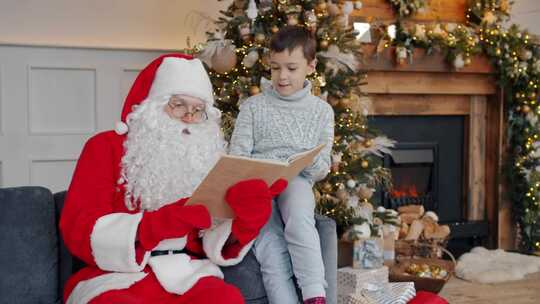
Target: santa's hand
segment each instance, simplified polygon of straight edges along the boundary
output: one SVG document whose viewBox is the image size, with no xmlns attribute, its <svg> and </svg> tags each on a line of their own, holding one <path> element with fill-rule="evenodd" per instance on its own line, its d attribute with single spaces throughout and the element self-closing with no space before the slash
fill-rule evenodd
<svg viewBox="0 0 540 304">
<path fill-rule="evenodd" d="M 235 214 L 232 225 L 232 234 L 237 239 L 240 244 L 246 244 L 254 238 L 255 238 L 259 231 L 266 223 L 270 216 L 272 208 L 272 198 L 280 193 L 286 188 L 287 184 L 285 180 L 281 179 L 277 181 L 269 188 L 264 180 L 258 179 L 253 179 L 240 182 L 228 189 L 225 199 Z"/>
<path fill-rule="evenodd" d="M 274 197 L 278 195 L 285 190 L 288 184 L 288 182 L 284 179 L 279 179 L 273 183 L 270 188 L 270 192 L 273 198 Z"/>
<path fill-rule="evenodd" d="M 209 228 L 211 224 L 211 218 L 206 207 L 199 205 L 184 206 L 181 201 L 166 205 L 155 211 L 144 212 L 143 217 L 138 228 L 138 238 L 141 245 L 145 250 L 149 251 L 156 247 L 160 241 L 167 239 L 184 237 L 187 234 L 194 228 L 203 229 Z"/>
</svg>

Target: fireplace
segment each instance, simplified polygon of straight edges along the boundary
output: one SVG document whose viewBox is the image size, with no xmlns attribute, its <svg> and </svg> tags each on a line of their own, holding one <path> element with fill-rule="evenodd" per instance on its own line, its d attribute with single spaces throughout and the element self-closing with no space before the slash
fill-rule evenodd
<svg viewBox="0 0 540 304">
<path fill-rule="evenodd" d="M 449 69 L 444 54 L 436 52 L 427 57 L 423 50 L 414 49 L 410 62 L 403 65 L 395 65 L 395 48 L 389 47 L 381 52 L 377 45 L 368 44 L 362 47 L 366 59 L 362 66 L 368 73 L 367 85 L 362 90 L 371 97 L 370 119 L 368 123 L 402 144 L 435 143 L 436 147 L 430 179 L 431 187 L 425 194 L 433 196 L 424 203 L 437 210 L 442 222 L 453 223 L 451 238 L 467 238 L 478 239 L 489 234 L 487 245 L 491 247 L 512 248 L 514 232 L 511 217 L 511 204 L 503 198 L 504 189 L 500 174 L 505 146 L 504 131 L 506 127 L 504 118 L 503 93 L 493 79 L 494 70 L 486 57 L 478 56 L 473 58 L 470 65 L 458 70 Z M 406 163 L 398 155 L 397 159 L 386 159 L 388 166 L 405 167 L 414 163 Z M 400 200 L 392 202 L 379 192 L 375 198 L 386 204 L 400 204 Z M 416 185 L 417 195 L 422 195 L 421 185 Z M 427 164 L 422 161 L 416 164 L 415 170 L 419 169 L 419 163 Z M 407 188 L 403 192 L 415 194 Z M 389 167 L 393 172 L 398 169 Z M 397 185 L 402 181 L 394 180 Z"/>
<path fill-rule="evenodd" d="M 443 222 L 457 222 L 465 220 L 464 203 L 467 199 L 464 189 L 466 180 L 464 175 L 465 143 L 465 117 L 457 115 L 422 116 L 405 115 L 401 116 L 371 116 L 369 124 L 398 142 L 392 150 L 392 155 L 386 155 L 383 160 L 383 166 L 391 169 L 394 189 L 388 192 L 379 193 L 380 202 L 383 206 L 394 209 L 402 205 L 421 204 L 428 210 L 435 211 Z"/>
<path fill-rule="evenodd" d="M 414 204 L 417 205 L 422 205 L 428 210 L 437 210 L 438 196 L 438 143 L 398 143 L 394 148 L 392 154 L 384 156 L 384 167 L 389 168 L 392 174 L 393 182 L 393 189 L 384 193 L 383 199 L 383 203 L 386 208 L 396 209 L 401 206 Z"/>
</svg>

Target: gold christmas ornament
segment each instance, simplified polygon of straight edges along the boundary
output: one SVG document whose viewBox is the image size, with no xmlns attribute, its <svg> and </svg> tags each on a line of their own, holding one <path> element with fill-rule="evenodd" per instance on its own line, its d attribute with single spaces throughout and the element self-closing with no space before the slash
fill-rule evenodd
<svg viewBox="0 0 540 304">
<path fill-rule="evenodd" d="M 274 33 L 278 32 L 279 31 L 279 27 L 275 25 L 271 27 L 271 32 Z"/>
<path fill-rule="evenodd" d="M 365 184 L 360 184 L 357 192 L 360 199 L 364 200 L 368 200 L 372 197 L 375 190 L 375 189 L 367 187 Z"/>
<path fill-rule="evenodd" d="M 326 182 L 327 183 L 324 183 L 322 187 L 323 191 L 327 193 L 332 191 L 332 185 L 330 183 Z"/>
<path fill-rule="evenodd" d="M 363 169 L 367 169 L 369 166 L 369 162 L 366 160 L 362 160 L 361 162 L 361 166 Z"/>
<path fill-rule="evenodd" d="M 366 139 L 363 143 L 366 148 L 368 148 L 372 146 L 373 144 L 373 140 L 371 139 Z"/>
<path fill-rule="evenodd" d="M 327 8 L 329 16 L 336 16 L 340 14 L 341 13 L 340 9 L 337 4 L 332 3 L 326 4 L 325 2 L 325 8 Z"/>
<path fill-rule="evenodd" d="M 261 91 L 259 87 L 255 85 L 254 85 L 249 88 L 249 92 L 250 96 L 256 95 L 260 93 Z"/>
<path fill-rule="evenodd" d="M 317 4 L 317 8 L 319 11 L 323 11 L 327 9 L 327 3 L 325 1 L 321 1 Z"/>
<path fill-rule="evenodd" d="M 527 114 L 528 113 L 529 113 L 531 109 L 530 108 L 528 105 L 523 105 L 521 109 L 523 113 Z"/>
<path fill-rule="evenodd" d="M 234 46 L 226 47 L 216 52 L 211 58 L 212 69 L 221 74 L 226 73 L 232 70 L 236 65 L 237 61 L 237 57 L 236 52 Z"/>
<path fill-rule="evenodd" d="M 329 44 L 329 41 L 325 39 L 323 40 L 321 40 L 319 44 L 320 47 L 324 49 L 328 48 Z"/>
<path fill-rule="evenodd" d="M 340 99 L 339 103 L 340 107 L 344 109 L 346 108 L 350 108 L 352 104 L 352 100 L 351 99 L 347 97 L 344 97 Z"/>
<path fill-rule="evenodd" d="M 293 26 L 298 25 L 299 22 L 298 17 L 296 14 L 290 14 L 288 15 L 287 16 L 287 24 L 291 26 Z"/>
<path fill-rule="evenodd" d="M 346 190 L 344 189 L 340 189 L 336 191 L 336 196 L 339 200 L 344 201 L 349 197 L 349 196 Z"/>
<path fill-rule="evenodd" d="M 255 36 L 255 41 L 260 44 L 263 44 L 265 42 L 266 38 L 266 36 L 262 33 L 257 33 Z"/>
</svg>

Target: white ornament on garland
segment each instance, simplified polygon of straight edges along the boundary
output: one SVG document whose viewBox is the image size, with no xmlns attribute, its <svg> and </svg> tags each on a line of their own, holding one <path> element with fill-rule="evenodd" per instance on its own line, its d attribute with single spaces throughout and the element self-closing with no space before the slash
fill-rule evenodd
<svg viewBox="0 0 540 304">
<path fill-rule="evenodd" d="M 348 69 L 355 73 L 358 70 L 359 64 L 354 54 L 350 53 L 342 53 L 337 45 L 333 44 L 329 46 L 327 51 L 323 52 L 319 52 L 318 55 L 328 59 L 328 61 L 331 65 L 333 70 L 333 75 L 336 75 L 339 70 Z"/>
<path fill-rule="evenodd" d="M 246 14 L 252 21 L 253 22 L 256 18 L 258 15 L 258 10 L 256 4 L 254 0 L 250 0 L 250 1 L 246 10 Z"/>
<path fill-rule="evenodd" d="M 257 50 L 252 50 L 246 55 L 242 61 L 243 65 L 248 68 L 250 68 L 256 63 L 259 58 L 259 55 Z"/>
<path fill-rule="evenodd" d="M 346 1 L 343 6 L 342 10 L 344 17 L 344 26 L 347 28 L 349 24 L 349 16 L 352 12 L 354 10 L 354 6 L 352 2 L 348 1 Z"/>
<path fill-rule="evenodd" d="M 454 58 L 453 64 L 456 69 L 460 69 L 464 67 L 465 63 L 462 54 L 458 54 L 455 59 Z"/>
<path fill-rule="evenodd" d="M 217 73 L 222 73 L 230 71 L 236 64 L 236 48 L 231 39 L 224 39 L 224 33 L 219 30 L 215 32 L 213 40 L 208 41 L 205 47 L 196 57 L 205 63 L 208 67 L 214 69 Z"/>
</svg>

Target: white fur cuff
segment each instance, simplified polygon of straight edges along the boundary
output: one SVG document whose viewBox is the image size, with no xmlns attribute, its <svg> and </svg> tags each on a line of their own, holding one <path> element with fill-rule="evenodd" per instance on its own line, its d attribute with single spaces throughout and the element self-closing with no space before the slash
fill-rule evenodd
<svg viewBox="0 0 540 304">
<path fill-rule="evenodd" d="M 85 304 L 89 302 L 94 298 L 107 291 L 111 290 L 126 289 L 135 283 L 143 279 L 148 274 L 141 272 L 136 273 L 114 273 L 106 274 L 87 280 L 79 282 L 68 298 L 66 304 Z"/>
<path fill-rule="evenodd" d="M 99 268 L 103 270 L 121 272 L 139 272 L 144 268 L 147 262 L 150 252 L 146 253 L 141 264 L 136 263 L 135 244 L 136 236 L 139 223 L 142 218 L 142 213 L 135 214 L 119 213 L 113 213 L 102 217 L 98 219 L 90 236 L 92 252 L 96 263 Z"/>
<path fill-rule="evenodd" d="M 250 242 L 240 250 L 239 255 L 235 258 L 229 259 L 225 259 L 222 254 L 222 251 L 225 245 L 225 243 L 229 237 L 231 233 L 232 227 L 232 220 L 228 219 L 215 227 L 211 229 L 206 231 L 203 237 L 203 248 L 207 256 L 211 261 L 220 266 L 229 266 L 234 265 L 240 262 L 248 252 L 252 245 L 253 241 Z"/>
<path fill-rule="evenodd" d="M 172 254 L 170 255 L 154 256 L 149 259 L 149 264 L 163 288 L 170 293 L 182 295 L 194 286 L 198 280 L 204 277 L 213 276 L 223 279 L 223 274 L 219 268 L 208 259 L 192 259 L 186 254 Z"/>
</svg>

